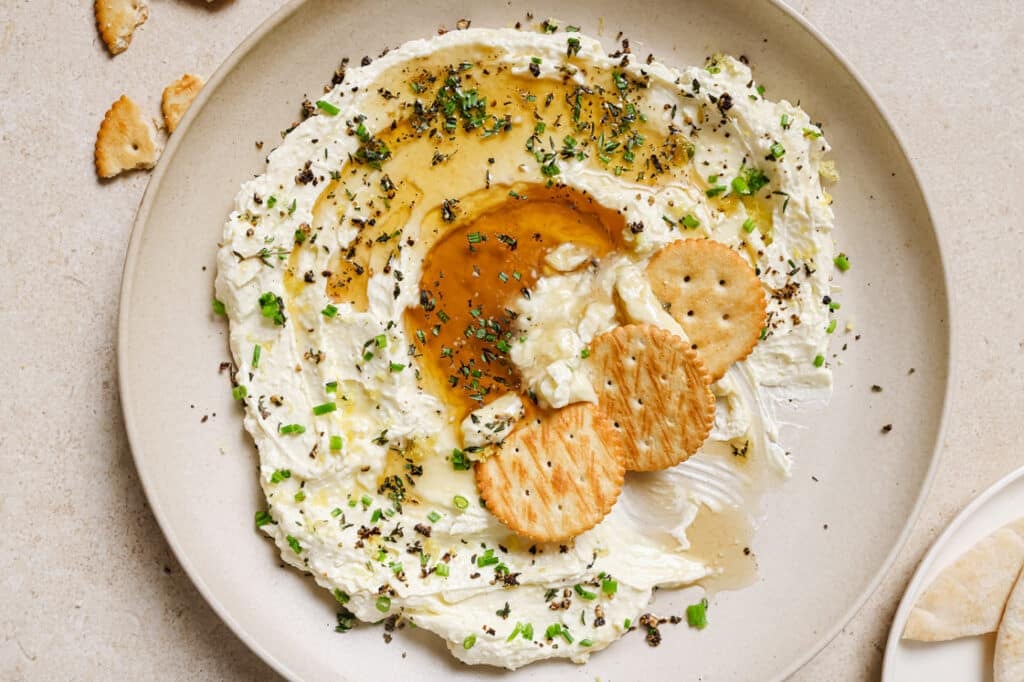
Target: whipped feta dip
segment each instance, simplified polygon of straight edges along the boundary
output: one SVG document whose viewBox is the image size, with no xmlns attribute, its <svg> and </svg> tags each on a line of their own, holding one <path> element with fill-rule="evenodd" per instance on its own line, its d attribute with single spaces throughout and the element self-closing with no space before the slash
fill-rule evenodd
<svg viewBox="0 0 1024 682">
<path fill-rule="evenodd" d="M 726 56 L 683 70 L 606 54 L 597 41 L 578 33 L 469 29 L 408 43 L 344 77 L 268 157 L 267 170 L 240 189 L 219 249 L 216 296 L 225 306 L 244 424 L 257 447 L 267 510 L 257 514 L 257 526 L 276 543 L 283 561 L 309 574 L 362 622 L 398 617 L 443 637 L 453 655 L 466 662 L 514 668 L 545 658 L 586 659 L 627 633 L 649 607 L 655 589 L 691 586 L 727 570 L 686 533 L 700 515 L 739 515 L 750 524 L 763 481 L 783 479 L 789 470 L 773 406 L 788 399 L 827 400 L 832 387 L 827 352 L 833 215 L 818 173 L 830 149 L 821 131 L 797 105 L 765 99 L 746 65 Z M 482 506 L 471 467 L 528 412 L 596 400 L 586 360 L 593 337 L 624 324 L 647 323 L 686 337 L 652 292 L 643 271 L 653 253 L 679 239 L 716 239 L 741 253 L 757 271 L 768 298 L 768 323 L 755 350 L 713 386 L 718 405 L 713 432 L 698 454 L 668 471 L 628 475 L 620 500 L 601 523 L 565 544 L 541 545 L 514 535 Z M 504 248 L 517 255 L 537 248 L 543 258 L 530 269 L 468 272 L 465 285 L 484 292 L 507 285 L 515 293 L 498 320 L 467 301 L 465 336 L 496 336 L 487 371 L 444 364 L 461 351 L 444 344 L 455 298 L 442 299 L 453 264 L 431 261 L 452 234 L 465 249 Z M 550 245 L 471 226 L 478 213 L 494 223 L 541 199 L 571 206 L 568 214 L 607 210 L 624 228 L 599 245 L 582 234 Z"/>
</svg>

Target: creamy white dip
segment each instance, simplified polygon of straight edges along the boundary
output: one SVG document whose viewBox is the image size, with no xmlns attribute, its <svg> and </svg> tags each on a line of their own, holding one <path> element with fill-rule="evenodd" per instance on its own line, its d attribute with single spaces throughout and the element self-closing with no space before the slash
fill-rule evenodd
<svg viewBox="0 0 1024 682">
<path fill-rule="evenodd" d="M 719 570 L 688 540 L 687 529 L 700 512 L 744 511 L 763 477 L 789 471 L 770 406 L 780 398 L 828 398 L 831 372 L 815 358 L 827 352 L 833 217 L 818 175 L 828 144 L 800 107 L 763 98 L 747 66 L 724 56 L 706 67 L 673 68 L 606 56 L 598 42 L 579 34 L 473 29 L 408 43 L 365 67 L 349 69 L 344 82 L 323 97 L 320 113 L 298 125 L 269 156 L 266 173 L 244 184 L 224 232 L 215 291 L 230 318 L 230 343 L 245 404 L 245 426 L 259 450 L 260 476 L 270 516 L 257 517 L 260 528 L 276 542 L 284 561 L 309 573 L 363 622 L 397 615 L 444 638 L 453 654 L 464 661 L 514 668 L 542 658 L 567 657 L 578 662 L 615 641 L 644 613 L 656 587 L 688 586 Z M 329 298 L 322 276 L 359 235 L 357 198 L 337 222 L 325 223 L 315 210 L 333 176 L 344 182 L 363 138 L 385 131 L 410 95 L 381 99 L 379 79 L 438 51 L 484 47 L 496 54 L 492 62 L 542 83 L 566 79 L 587 86 L 586 65 L 645 82 L 638 106 L 647 124 L 675 130 L 692 145 L 688 182 L 646 183 L 575 157 L 560 160 L 556 182 L 583 192 L 644 229 L 627 231 L 622 250 L 598 259 L 584 245 L 564 244 L 552 250 L 529 298 L 516 302 L 516 335 L 508 355 L 539 405 L 556 407 L 594 399 L 585 353 L 594 336 L 627 322 L 648 323 L 684 335 L 652 293 L 643 269 L 653 252 L 679 238 L 710 237 L 735 248 L 757 268 L 769 299 L 769 325 L 755 351 L 714 386 L 718 404 L 715 428 L 699 454 L 669 471 L 627 476 L 622 497 L 603 522 L 564 545 L 538 545 L 513 535 L 481 506 L 470 463 L 478 448 L 502 438 L 522 414 L 523 397 L 510 392 L 462 419 L 454 418 L 444 397 L 424 387 L 402 312 L 419 304 L 423 251 L 407 247 L 367 280 L 365 308 Z M 512 185 L 537 172 L 537 162 L 524 151 L 521 159 L 499 159 L 488 169 L 487 183 Z M 743 168 L 762 168 L 767 179 L 753 215 L 742 201 L 726 202 Z M 418 240 L 425 215 L 438 206 L 414 205 L 396 240 Z M 530 136 L 533 120 L 511 120 L 506 135 Z M 364 202 L 377 188 L 345 185 L 347 191 Z M 563 72 L 571 42 L 574 69 Z M 356 116 L 362 116 L 360 134 L 351 134 Z"/>
</svg>

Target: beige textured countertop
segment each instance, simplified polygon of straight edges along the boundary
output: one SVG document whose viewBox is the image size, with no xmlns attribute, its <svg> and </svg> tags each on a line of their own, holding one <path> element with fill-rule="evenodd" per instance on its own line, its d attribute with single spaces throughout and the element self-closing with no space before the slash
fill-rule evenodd
<svg viewBox="0 0 1024 682">
<path fill-rule="evenodd" d="M 114 353 L 118 290 L 129 231 L 148 176 L 139 173 L 101 184 L 93 173 L 92 150 L 96 128 L 110 102 L 125 91 L 155 115 L 162 86 L 186 70 L 208 76 L 246 35 L 282 3 L 278 0 L 224 1 L 209 9 L 203 0 L 151 0 L 151 17 L 125 54 L 110 60 L 94 28 L 90 1 L 4 0 L 0 12 L 0 169 L 0 386 L 7 387 L 0 403 L 0 582 L 0 679 L 268 679 L 274 674 L 240 642 L 210 609 L 177 564 L 148 509 L 127 445 L 119 410 Z M 910 573 L 935 535 L 970 498 L 1024 461 L 1018 438 L 1024 405 L 1024 305 L 1019 292 L 1024 254 L 1023 170 L 1024 146 L 1024 16 L 1017 1 L 875 3 L 864 0 L 801 0 L 795 7 L 834 42 L 869 83 L 901 132 L 930 196 L 952 270 L 957 348 L 954 402 L 936 482 L 911 538 L 878 592 L 834 641 L 796 677 L 801 680 L 877 680 L 888 626 Z"/>
</svg>

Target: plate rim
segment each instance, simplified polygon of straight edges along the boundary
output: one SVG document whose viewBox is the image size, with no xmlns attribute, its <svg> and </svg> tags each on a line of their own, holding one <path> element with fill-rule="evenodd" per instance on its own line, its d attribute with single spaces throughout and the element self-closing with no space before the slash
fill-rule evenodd
<svg viewBox="0 0 1024 682">
<path fill-rule="evenodd" d="M 123 369 L 127 363 L 126 338 L 129 332 L 131 314 L 130 297 L 140 250 L 152 207 L 164 176 L 192 122 L 230 72 L 269 34 L 310 0 L 290 0 L 265 19 L 233 49 L 211 76 L 178 125 L 177 135 L 171 136 L 148 182 L 134 219 L 125 256 L 119 292 L 116 349 L 119 399 L 123 423 L 133 461 L 150 508 L 164 537 L 179 563 L 199 593 L 216 614 L 249 649 L 278 673 L 288 679 L 299 679 L 293 671 L 259 643 L 216 597 L 183 550 L 163 508 L 155 502 L 155 481 L 147 471 L 136 444 L 142 441 L 137 435 L 130 383 Z M 942 441 L 948 425 L 952 390 L 957 374 L 954 294 L 944 238 L 936 228 L 931 200 L 903 139 L 886 109 L 862 76 L 828 38 L 784 0 L 761 0 L 781 12 L 810 36 L 847 72 L 869 102 L 894 140 L 921 198 L 928 226 L 934 238 L 943 288 L 946 329 L 946 379 L 941 411 L 923 483 L 897 540 L 866 587 L 844 614 L 775 679 L 782 680 L 790 677 L 820 653 L 856 615 L 886 577 L 916 526 L 923 506 L 931 491 L 943 450 Z"/>
<path fill-rule="evenodd" d="M 936 558 L 953 537 L 962 527 L 982 507 L 1008 487 L 1024 478 L 1024 465 L 1002 476 L 969 502 L 947 525 L 931 544 L 919 562 L 902 596 L 888 633 L 882 667 L 882 682 L 888 679 L 886 671 L 891 661 L 900 638 L 900 632 L 896 625 L 907 619 L 908 613 L 913 606 L 912 598 L 920 592 L 926 572 L 934 563 Z"/>
</svg>

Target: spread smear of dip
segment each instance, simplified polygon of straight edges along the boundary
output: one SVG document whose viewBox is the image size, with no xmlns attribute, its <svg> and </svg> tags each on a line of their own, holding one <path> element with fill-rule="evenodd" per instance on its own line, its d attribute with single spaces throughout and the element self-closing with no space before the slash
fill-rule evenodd
<svg viewBox="0 0 1024 682">
<path fill-rule="evenodd" d="M 459 660 L 514 668 L 543 658 L 566 657 L 579 662 L 618 639 L 645 613 L 654 589 L 713 582 L 733 586 L 749 581 L 755 566 L 748 547 L 757 493 L 789 472 L 773 406 L 792 400 L 828 399 L 832 377 L 823 362 L 828 337 L 833 215 L 819 177 L 829 145 L 803 109 L 765 98 L 746 65 L 726 56 L 684 70 L 604 52 L 598 42 L 579 33 L 473 29 L 410 42 L 365 66 L 351 69 L 269 156 L 266 174 L 243 184 L 224 234 L 215 289 L 228 314 L 239 398 L 260 457 L 260 481 L 269 505 L 256 524 L 276 542 L 284 561 L 310 574 L 361 621 L 398 617 L 441 636 Z M 483 508 L 471 468 L 525 416 L 596 398 L 587 369 L 588 345 L 596 335 L 624 324 L 643 323 L 683 333 L 652 292 L 643 270 L 652 255 L 674 240 L 712 238 L 736 250 L 756 269 L 768 299 L 768 323 L 754 352 L 713 385 L 718 410 L 711 436 L 693 458 L 666 471 L 628 475 L 619 501 L 602 523 L 564 544 L 538 545 L 513 534 Z"/>
</svg>

